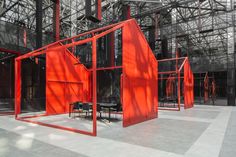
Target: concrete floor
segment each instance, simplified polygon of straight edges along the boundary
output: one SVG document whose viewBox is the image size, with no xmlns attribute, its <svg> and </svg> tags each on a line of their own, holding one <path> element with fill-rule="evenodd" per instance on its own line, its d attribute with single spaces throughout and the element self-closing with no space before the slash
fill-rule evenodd
<svg viewBox="0 0 236 157">
<path fill-rule="evenodd" d="M 197 105 L 193 108 L 188 110 L 181 110 L 180 112 L 172 111 L 159 111 L 159 118 L 122 129 L 120 120 L 109 123 L 102 121 L 98 121 L 98 137 L 92 137 L 51 128 L 14 120 L 13 116 L 0 116 L 0 157 L 49 157 L 53 156 L 62 157 L 130 157 L 198 157 L 235 157 L 236 151 L 236 107 L 211 106 Z M 75 122 L 88 121 L 79 119 L 71 121 L 66 115 L 62 116 L 57 116 L 54 120 L 46 118 L 39 118 L 38 121 L 42 121 L 50 123 L 65 124 L 71 126 L 82 127 L 83 122 L 79 125 Z M 86 129 L 92 126 L 87 124 Z"/>
</svg>

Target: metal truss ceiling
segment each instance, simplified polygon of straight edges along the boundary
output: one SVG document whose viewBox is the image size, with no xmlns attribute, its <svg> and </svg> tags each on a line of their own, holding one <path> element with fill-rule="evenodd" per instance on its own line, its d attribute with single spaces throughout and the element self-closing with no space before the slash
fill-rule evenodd
<svg viewBox="0 0 236 157">
<path fill-rule="evenodd" d="M 151 28 L 156 28 L 156 40 L 164 38 L 162 37 L 167 37 L 168 41 L 172 40 L 170 44 L 171 47 L 177 46 L 187 51 L 190 56 L 210 56 L 214 58 L 219 57 L 224 58 L 227 51 L 227 46 L 228 34 L 227 29 L 235 25 L 234 20 L 230 15 L 235 14 L 235 9 L 226 9 L 230 0 L 102 0 L 102 11 L 103 20 L 100 24 L 93 23 L 85 18 L 85 0 L 60 0 L 61 9 L 60 13 L 61 31 L 60 33 L 62 37 L 69 37 L 84 31 L 110 24 L 120 20 L 121 12 L 121 8 L 123 4 L 129 4 L 131 7 L 131 15 L 136 18 L 138 22 L 146 34 L 145 30 Z M 36 26 L 35 18 L 35 11 L 36 9 L 35 0 L 0 0 L 0 20 L 6 21 L 12 23 L 23 26 L 34 31 Z M 53 0 L 43 0 L 43 32 L 53 32 Z M 236 7 L 236 2 L 232 5 Z M 169 51 L 175 51 L 174 48 Z M 173 43 L 173 39 L 177 41 Z"/>
</svg>

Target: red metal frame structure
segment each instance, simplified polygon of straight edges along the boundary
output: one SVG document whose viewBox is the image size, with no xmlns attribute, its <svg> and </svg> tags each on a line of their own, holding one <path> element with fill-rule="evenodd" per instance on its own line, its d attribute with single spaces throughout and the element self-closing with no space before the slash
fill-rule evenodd
<svg viewBox="0 0 236 157">
<path fill-rule="evenodd" d="M 194 103 L 194 77 L 192 72 L 191 69 L 189 61 L 187 57 L 182 57 L 180 58 L 174 58 L 168 59 L 158 60 L 158 64 L 160 64 L 164 62 L 168 62 L 173 61 L 175 62 L 175 71 L 160 71 L 159 69 L 158 75 L 164 74 L 166 75 L 170 75 L 166 78 L 162 78 L 158 77 L 158 80 L 161 80 L 166 79 L 167 81 L 166 92 L 168 96 L 173 95 L 174 90 L 173 89 L 174 87 L 173 82 L 176 78 L 177 80 L 177 108 L 159 107 L 160 110 L 169 110 L 180 111 L 181 105 L 181 79 L 183 80 L 182 93 L 183 93 L 184 101 L 184 109 L 187 109 L 193 107 Z M 183 70 L 183 76 L 181 76 L 182 72 Z M 180 66 L 177 65 L 180 64 Z"/>
<path fill-rule="evenodd" d="M 21 53 L 17 51 L 7 49 L 3 48 L 0 48 L 0 52 L 1 52 L 17 55 L 15 56 L 20 56 Z M 2 116 L 7 115 L 11 115 L 15 113 L 13 112 L 0 112 L 0 115 L 4 115 Z M 0 88 L 0 90 L 1 90 L 1 89 Z"/>
<path fill-rule="evenodd" d="M 139 123 L 150 119 L 157 118 L 157 106 L 158 102 L 157 93 L 157 62 L 141 30 L 135 20 L 131 19 L 126 21 L 83 33 L 71 38 L 58 41 L 39 49 L 19 57 L 15 59 L 15 74 L 16 78 L 15 83 L 15 118 L 18 120 L 24 121 L 61 129 L 80 133 L 95 136 L 97 135 L 96 107 L 97 103 L 97 78 L 96 74 L 98 70 L 104 70 L 122 68 L 121 83 L 121 99 L 123 110 L 123 126 L 125 127 Z M 38 122 L 28 119 L 33 117 L 25 117 L 20 116 L 21 110 L 21 60 L 31 57 L 35 57 L 42 54 L 46 54 L 46 114 L 33 116 L 34 117 L 41 116 L 47 116 L 57 114 L 67 113 L 69 110 L 69 103 L 76 101 L 93 102 L 93 129 L 91 132 L 55 125 Z M 97 39 L 98 39 L 119 29 L 122 29 L 122 66 L 117 66 L 102 68 L 97 68 Z M 87 69 L 68 49 L 88 42 L 92 43 L 92 69 Z M 77 39 L 86 35 L 92 35 L 92 37 L 79 40 Z"/>
</svg>

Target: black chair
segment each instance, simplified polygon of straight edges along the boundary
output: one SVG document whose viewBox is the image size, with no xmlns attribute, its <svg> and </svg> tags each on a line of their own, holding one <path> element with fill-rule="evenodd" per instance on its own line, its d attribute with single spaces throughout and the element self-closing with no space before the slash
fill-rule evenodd
<svg viewBox="0 0 236 157">
<path fill-rule="evenodd" d="M 116 108 L 116 112 L 120 112 L 123 111 L 122 106 L 120 102 L 118 102 Z"/>
<path fill-rule="evenodd" d="M 100 115 L 100 118 L 102 118 L 102 108 L 99 103 L 98 105 L 97 103 L 97 111 Z"/>
<path fill-rule="evenodd" d="M 117 104 L 117 105 L 111 108 L 111 111 L 117 112 L 118 113 L 122 111 L 122 106 L 120 102 L 115 103 Z M 116 115 L 115 113 L 115 117 L 116 119 Z M 111 102 L 114 103 L 116 102 Z"/>
<path fill-rule="evenodd" d="M 164 107 L 166 101 L 167 101 L 165 97 L 161 97 L 160 99 L 159 97 L 159 107 Z"/>
<path fill-rule="evenodd" d="M 75 117 L 75 113 L 79 113 L 79 117 L 81 112 L 82 113 L 83 112 L 82 107 L 82 102 L 76 102 L 72 104 L 73 106 L 72 111 L 73 117 Z"/>
<path fill-rule="evenodd" d="M 82 106 L 83 113 L 84 111 L 86 114 L 86 116 L 88 116 L 90 112 L 91 114 L 92 112 L 91 106 L 87 103 L 84 103 Z"/>
<path fill-rule="evenodd" d="M 169 103 L 173 104 L 173 108 L 177 107 L 176 106 L 177 103 L 178 105 L 178 98 L 174 96 L 172 97 L 166 98 L 168 103 Z"/>
</svg>

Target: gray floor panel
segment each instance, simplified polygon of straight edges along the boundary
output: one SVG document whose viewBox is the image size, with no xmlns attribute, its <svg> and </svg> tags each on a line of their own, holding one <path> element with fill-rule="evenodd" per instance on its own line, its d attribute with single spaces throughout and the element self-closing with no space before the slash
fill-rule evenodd
<svg viewBox="0 0 236 157">
<path fill-rule="evenodd" d="M 106 130 L 99 132 L 98 137 L 108 138 L 116 141 L 120 141 L 128 143 L 161 150 L 180 154 L 184 154 L 198 138 L 208 126 L 208 123 L 198 122 L 192 122 L 177 120 L 164 119 L 160 119 L 157 121 L 154 120 L 142 123 L 138 125 L 132 126 L 125 129 L 116 129 L 112 131 Z M 179 129 L 180 127 L 181 125 L 181 129 Z"/>
<path fill-rule="evenodd" d="M 42 142 L 28 137 L 23 137 L 15 133 L 10 132 L 2 129 L 0 129 L 0 157 L 55 157 L 87 157 L 84 155 L 80 154 L 61 148 Z"/>
<path fill-rule="evenodd" d="M 219 157 L 235 157 L 236 155 L 236 111 L 232 111 L 234 112 L 231 112 L 231 116 L 228 124 L 227 131 L 226 131 L 224 140 L 222 146 L 221 150 L 220 155 Z"/>
</svg>

